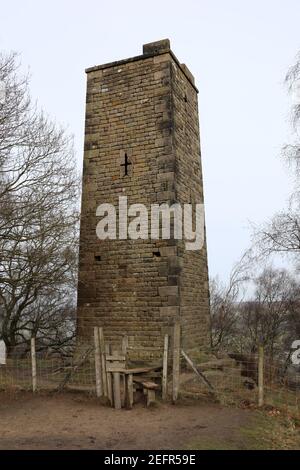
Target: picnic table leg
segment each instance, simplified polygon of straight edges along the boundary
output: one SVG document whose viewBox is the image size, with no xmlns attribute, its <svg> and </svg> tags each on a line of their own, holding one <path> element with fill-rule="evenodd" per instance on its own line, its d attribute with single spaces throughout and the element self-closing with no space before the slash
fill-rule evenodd
<svg viewBox="0 0 300 470">
<path fill-rule="evenodd" d="M 114 405 L 115 409 L 121 409 L 121 402 L 120 383 L 120 373 L 118 372 L 113 372 L 113 389 L 114 401 Z"/>
<path fill-rule="evenodd" d="M 148 407 L 153 403 L 155 402 L 155 390 L 153 389 L 147 389 L 147 407 Z"/>
<path fill-rule="evenodd" d="M 126 387 L 126 374 L 121 373 L 120 380 L 121 378 L 121 405 L 123 408 L 126 407 L 126 398 L 127 394 Z M 123 394 L 122 392 L 123 390 Z"/>
<path fill-rule="evenodd" d="M 128 409 L 132 409 L 133 405 L 133 375 L 131 374 L 126 374 L 125 377 L 125 382 L 126 388 L 125 386 L 126 392 L 126 406 Z"/>
</svg>

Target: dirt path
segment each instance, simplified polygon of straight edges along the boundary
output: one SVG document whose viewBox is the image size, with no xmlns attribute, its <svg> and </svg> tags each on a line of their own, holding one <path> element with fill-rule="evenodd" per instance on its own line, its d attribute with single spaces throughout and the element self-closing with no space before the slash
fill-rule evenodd
<svg viewBox="0 0 300 470">
<path fill-rule="evenodd" d="M 176 405 L 160 404 L 156 407 L 149 409 L 140 404 L 136 405 L 132 411 L 122 410 L 118 411 L 99 405 L 95 400 L 72 394 L 67 394 L 55 396 L 45 396 L 22 393 L 14 396 L 1 392 L 0 397 L 0 449 L 146 449 L 174 449 L 191 447 L 193 440 L 208 442 L 210 438 L 219 441 L 231 442 L 239 437 L 239 430 L 251 421 L 251 412 L 245 410 L 226 408 L 220 406 L 194 403 Z"/>
</svg>

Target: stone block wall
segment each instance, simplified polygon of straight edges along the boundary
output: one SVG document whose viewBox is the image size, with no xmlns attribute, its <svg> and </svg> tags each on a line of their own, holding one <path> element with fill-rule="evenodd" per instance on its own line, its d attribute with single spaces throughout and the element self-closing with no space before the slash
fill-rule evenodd
<svg viewBox="0 0 300 470">
<path fill-rule="evenodd" d="M 123 334 L 128 334 L 131 357 L 145 359 L 161 355 L 164 333 L 170 329 L 176 319 L 180 319 L 182 324 L 183 344 L 189 351 L 208 344 L 209 333 L 208 324 L 209 304 L 206 244 L 202 250 L 187 252 L 182 240 L 122 239 L 100 241 L 96 235 L 96 226 L 100 219 L 96 215 L 96 207 L 103 203 L 113 203 L 117 208 L 119 196 L 128 196 L 128 205 L 142 202 L 148 209 L 154 203 L 203 202 L 203 195 L 197 102 L 197 91 L 193 83 L 193 77 L 186 67 L 180 64 L 170 49 L 169 40 L 144 45 L 143 55 L 87 69 L 87 83 L 82 205 L 80 240 L 77 335 L 80 340 L 91 338 L 94 325 L 103 326 L 107 338 L 113 342 L 120 343 Z M 130 164 L 125 172 L 125 153 Z"/>
</svg>

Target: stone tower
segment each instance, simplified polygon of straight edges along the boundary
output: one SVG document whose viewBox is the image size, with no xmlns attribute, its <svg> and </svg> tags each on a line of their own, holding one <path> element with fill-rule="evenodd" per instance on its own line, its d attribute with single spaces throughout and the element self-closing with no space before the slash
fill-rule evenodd
<svg viewBox="0 0 300 470">
<path fill-rule="evenodd" d="M 185 65 L 180 63 L 171 50 L 168 39 L 144 45 L 142 55 L 94 67 L 87 69 L 87 86 L 82 206 L 80 241 L 78 303 L 78 321 L 77 332 L 79 339 L 91 338 L 93 325 L 103 326 L 105 334 L 111 341 L 119 341 L 123 334 L 128 334 L 131 355 L 135 358 L 148 358 L 160 356 L 165 332 L 179 319 L 181 323 L 183 348 L 191 353 L 209 345 L 209 294 L 206 241 L 200 250 L 186 251 L 184 240 L 172 239 L 132 239 L 99 240 L 96 234 L 98 219 L 95 209 L 102 203 L 110 203 L 117 207 L 119 196 L 127 196 L 128 204 L 141 203 L 148 207 L 155 203 L 182 204 L 203 203 L 203 189 L 200 150 L 197 91 L 193 76 Z"/>
</svg>

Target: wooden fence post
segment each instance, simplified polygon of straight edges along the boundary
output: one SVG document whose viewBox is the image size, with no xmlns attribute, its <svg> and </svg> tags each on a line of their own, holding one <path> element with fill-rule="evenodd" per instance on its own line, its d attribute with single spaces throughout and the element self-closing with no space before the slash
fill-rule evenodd
<svg viewBox="0 0 300 470">
<path fill-rule="evenodd" d="M 185 354 L 184 350 L 181 350 L 181 353 L 188 364 L 196 374 L 199 378 L 200 377 L 203 382 L 212 390 L 214 390 L 214 388 L 210 382 L 209 382 L 205 376 L 200 370 L 200 369 L 196 367 L 196 366 L 186 353 Z"/>
<path fill-rule="evenodd" d="M 105 344 L 103 328 L 99 326 L 99 343 L 100 347 L 101 365 L 102 378 L 103 394 L 106 398 L 108 395 L 107 379 L 106 368 L 106 359 L 105 355 L 106 353 L 105 348 Z"/>
<path fill-rule="evenodd" d="M 128 337 L 125 333 L 122 337 L 122 350 L 121 348 L 122 354 L 126 356 L 127 354 L 128 341 Z"/>
<path fill-rule="evenodd" d="M 94 348 L 95 356 L 95 365 L 96 385 L 96 393 L 97 397 L 101 397 L 103 392 L 102 389 L 101 365 L 100 347 L 99 338 L 99 332 L 98 327 L 94 327 L 94 340 L 95 350 Z"/>
<path fill-rule="evenodd" d="M 260 407 L 264 405 L 264 350 L 263 346 L 259 346 L 258 367 L 258 406 L 260 406 Z"/>
<path fill-rule="evenodd" d="M 113 397 L 112 376 L 111 372 L 107 372 L 106 369 L 106 355 L 110 355 L 111 353 L 111 349 L 110 344 L 106 343 L 105 346 L 105 366 L 107 389 L 107 396 L 112 407 L 113 405 Z"/>
<path fill-rule="evenodd" d="M 176 322 L 174 326 L 173 347 L 173 384 L 172 397 L 173 403 L 175 403 L 178 397 L 179 391 L 180 369 L 180 323 Z"/>
<path fill-rule="evenodd" d="M 36 360 L 35 339 L 33 336 L 31 339 L 31 356 L 32 374 L 32 389 L 34 393 L 36 392 L 37 388 L 37 379 Z"/>
<path fill-rule="evenodd" d="M 163 367 L 162 386 L 162 398 L 164 401 L 167 397 L 167 379 L 168 359 L 168 342 L 169 338 L 167 333 L 164 338 L 164 343 L 163 362 Z"/>
<path fill-rule="evenodd" d="M 127 356 L 128 342 L 128 338 L 127 334 L 124 334 L 122 337 L 122 345 L 121 349 L 122 353 L 125 357 L 125 367 L 127 367 Z M 121 386 L 123 389 L 123 393 L 124 391 L 122 398 L 122 406 L 126 406 L 126 378 L 125 374 L 122 374 L 121 377 Z"/>
</svg>

